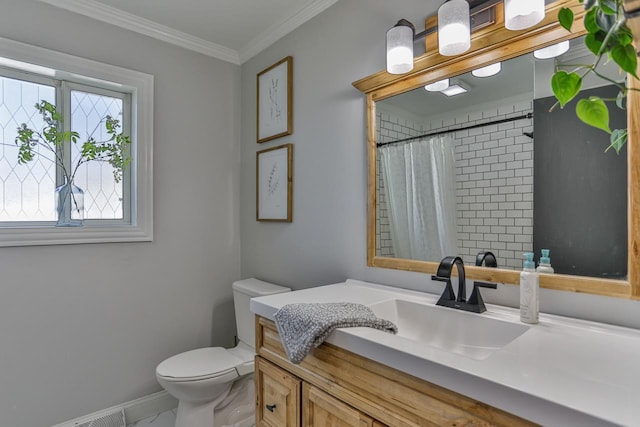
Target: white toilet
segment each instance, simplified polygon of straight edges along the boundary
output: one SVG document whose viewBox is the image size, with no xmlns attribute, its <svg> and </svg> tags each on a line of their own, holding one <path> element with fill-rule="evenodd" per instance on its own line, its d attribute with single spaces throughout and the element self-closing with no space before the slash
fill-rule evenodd
<svg viewBox="0 0 640 427">
<path fill-rule="evenodd" d="M 236 321 L 239 342 L 236 347 L 229 349 L 219 347 L 203 348 L 185 352 L 169 358 L 159 364 L 156 369 L 156 377 L 158 381 L 167 392 L 179 400 L 176 422 L 176 427 L 251 427 L 254 423 L 254 407 L 255 403 L 253 378 L 255 350 L 254 346 L 255 332 L 254 316 L 250 309 L 250 298 L 291 291 L 287 288 L 255 279 L 247 279 L 232 283 Z"/>
</svg>

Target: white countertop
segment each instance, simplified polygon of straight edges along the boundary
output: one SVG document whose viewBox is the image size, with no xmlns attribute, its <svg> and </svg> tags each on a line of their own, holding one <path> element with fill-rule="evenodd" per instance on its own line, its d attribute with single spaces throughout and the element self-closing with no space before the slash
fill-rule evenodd
<svg viewBox="0 0 640 427">
<path fill-rule="evenodd" d="M 640 330 L 625 328 L 540 313 L 540 323 L 531 326 L 529 330 L 483 360 L 477 360 L 433 347 L 416 349 L 414 345 L 400 345 L 393 335 L 372 328 L 343 328 L 335 330 L 328 338 L 328 342 L 368 358 L 546 426 L 602 426 L 609 425 L 640 426 L 640 408 L 637 402 L 640 391 Z M 278 309 L 287 304 L 310 302 L 352 302 L 370 305 L 395 298 L 434 304 L 439 299 L 436 295 L 352 280 L 341 283 L 251 299 L 251 311 L 271 320 Z M 478 315 L 513 322 L 519 322 L 519 312 L 515 309 L 487 304 L 487 312 Z"/>
</svg>

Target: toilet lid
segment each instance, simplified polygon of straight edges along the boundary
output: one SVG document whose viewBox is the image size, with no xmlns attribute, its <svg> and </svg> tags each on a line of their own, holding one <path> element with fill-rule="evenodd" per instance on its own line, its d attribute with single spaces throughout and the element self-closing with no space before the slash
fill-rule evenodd
<svg viewBox="0 0 640 427">
<path fill-rule="evenodd" d="M 157 374 L 164 377 L 189 379 L 219 376 L 231 371 L 235 371 L 235 367 L 243 363 L 243 361 L 229 353 L 226 349 L 219 347 L 196 349 L 173 356 L 160 363 L 156 369 Z"/>
</svg>

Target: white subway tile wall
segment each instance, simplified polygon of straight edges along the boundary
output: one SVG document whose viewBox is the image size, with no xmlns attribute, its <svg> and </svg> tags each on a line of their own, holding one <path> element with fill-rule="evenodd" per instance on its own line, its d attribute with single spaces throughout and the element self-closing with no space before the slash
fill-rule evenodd
<svg viewBox="0 0 640 427">
<path fill-rule="evenodd" d="M 533 250 L 533 139 L 523 133 L 533 132 L 533 119 L 526 118 L 499 124 L 494 124 L 451 133 L 455 141 L 456 165 L 456 185 L 458 245 L 458 253 L 466 264 L 474 264 L 477 252 L 489 250 L 496 255 L 499 267 L 518 269 L 522 267 L 522 253 Z M 532 112 L 532 101 L 524 101 L 487 109 L 433 122 L 426 120 L 422 124 L 400 118 L 393 113 L 377 113 L 377 141 L 385 142 L 425 133 L 460 128 L 486 122 L 525 115 Z M 376 253 L 385 256 L 394 256 L 389 236 L 389 224 L 379 164 L 378 165 L 378 202 L 376 224 Z"/>
</svg>

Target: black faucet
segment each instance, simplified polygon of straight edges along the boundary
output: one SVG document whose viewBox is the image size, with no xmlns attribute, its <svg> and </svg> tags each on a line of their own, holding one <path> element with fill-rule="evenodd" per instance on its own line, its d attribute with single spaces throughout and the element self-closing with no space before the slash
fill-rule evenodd
<svg viewBox="0 0 640 427">
<path fill-rule="evenodd" d="M 433 280 L 445 282 L 446 283 L 445 290 L 436 304 L 437 305 L 462 309 L 462 305 L 466 303 L 466 293 L 464 263 L 460 257 L 447 256 L 441 260 L 435 276 L 431 276 Z M 451 273 L 454 265 L 456 266 L 458 274 L 458 289 L 457 298 L 454 294 L 451 282 Z"/>
<path fill-rule="evenodd" d="M 442 259 L 438 267 L 436 275 L 431 277 L 433 280 L 442 281 L 447 283 L 443 297 L 447 294 L 447 299 L 453 300 L 453 291 L 451 283 L 451 274 L 453 266 L 455 265 L 458 273 L 458 291 L 457 296 L 455 299 L 456 302 L 466 302 L 466 297 L 465 276 L 464 263 L 460 257 L 448 256 Z M 439 302 L 438 305 L 442 305 Z"/>
<path fill-rule="evenodd" d="M 483 262 L 486 267 L 492 267 L 496 268 L 497 266 L 497 261 L 495 256 L 492 252 L 488 251 L 482 251 L 477 253 L 475 264 L 477 266 L 483 266 Z"/>
<path fill-rule="evenodd" d="M 496 284 L 475 281 L 473 291 L 468 302 L 466 300 L 466 292 L 464 263 L 460 257 L 447 256 L 443 258 L 438 267 L 436 275 L 432 276 L 433 280 L 445 282 L 446 284 L 445 289 L 436 305 L 479 313 L 486 311 L 485 305 L 478 289 L 479 287 L 496 288 Z M 451 282 L 451 273 L 454 265 L 456 266 L 458 275 L 458 289 L 457 298 L 454 294 Z"/>
</svg>

